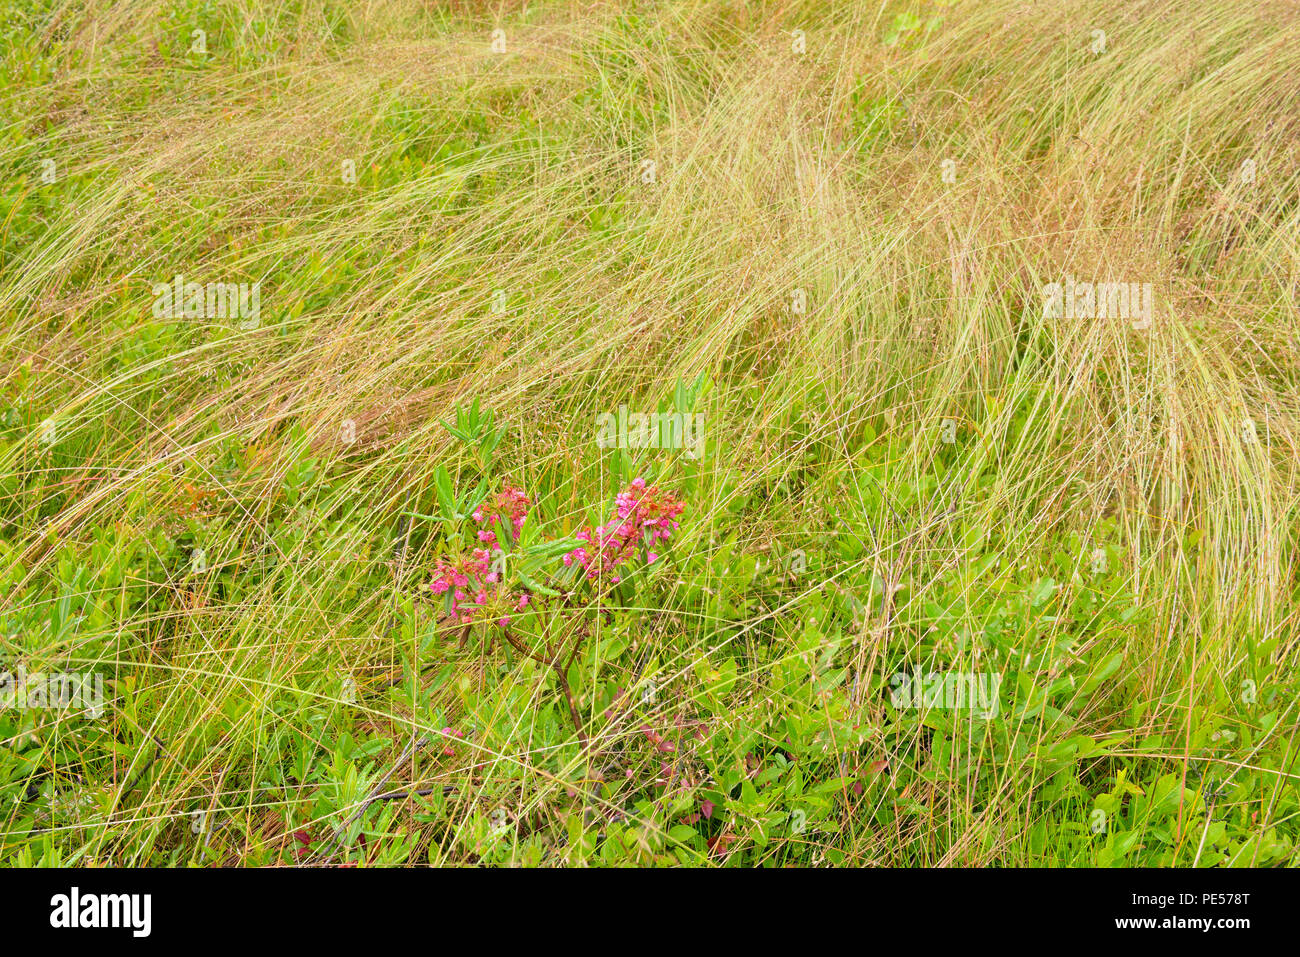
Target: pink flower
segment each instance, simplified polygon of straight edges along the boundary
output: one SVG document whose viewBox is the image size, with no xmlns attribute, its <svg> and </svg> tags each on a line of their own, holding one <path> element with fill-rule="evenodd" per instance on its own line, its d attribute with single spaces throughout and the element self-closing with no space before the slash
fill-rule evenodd
<svg viewBox="0 0 1300 957">
<path fill-rule="evenodd" d="M 522 609 L 527 602 L 527 593 L 519 596 L 506 593 L 501 584 L 499 572 L 492 569 L 493 557 L 503 549 L 491 525 L 507 522 L 516 535 L 522 527 L 531 502 L 519 488 L 507 484 L 499 494 L 479 506 L 473 513 L 474 520 L 485 527 L 478 530 L 475 537 L 486 547 L 472 549 L 470 557 L 456 556 L 440 560 L 436 565 L 429 588 L 433 594 L 442 595 L 451 592 L 451 616 L 462 624 L 472 623 L 484 607 L 499 600 Z M 498 618 L 497 622 L 503 626 L 509 623 L 509 618 Z"/>
<path fill-rule="evenodd" d="M 454 556 L 438 560 L 429 589 L 434 595 L 449 595 L 452 619 L 468 625 L 484 614 L 503 627 L 509 624 L 510 617 L 496 617 L 510 607 L 522 612 L 530 604 L 531 596 L 526 592 L 511 594 L 503 585 L 500 572 L 493 568 L 495 556 L 504 550 L 497 533 L 502 529 L 517 537 L 527 519 L 531 501 L 519 488 L 508 484 L 472 512 L 477 525 L 476 538 L 484 547 L 473 549 L 469 557 Z M 637 477 L 615 497 L 614 513 L 605 524 L 579 529 L 574 536 L 584 544 L 560 556 L 565 567 L 580 566 L 588 580 L 599 580 L 612 585 L 622 581 L 621 567 L 643 554 L 648 565 L 656 563 L 662 555 L 647 548 L 672 536 L 685 505 L 671 494 Z M 661 741 L 655 743 L 662 750 L 673 750 L 673 744 Z"/>
<path fill-rule="evenodd" d="M 463 732 L 457 731 L 449 727 L 444 727 L 441 732 L 445 736 L 463 737 Z M 453 756 L 455 752 L 453 747 L 450 742 L 443 748 L 442 754 L 449 756 Z"/>
<path fill-rule="evenodd" d="M 615 496 L 615 515 L 605 524 L 577 532 L 575 537 L 598 547 L 592 551 L 582 546 L 566 554 L 563 560 L 565 565 L 578 564 L 586 570 L 588 579 L 602 578 L 614 584 L 621 580 L 615 569 L 635 556 L 643 541 L 653 542 L 668 539 L 678 524 L 675 520 L 684 510 L 684 504 L 656 486 L 648 486 L 643 478 L 639 477 Z M 653 551 L 645 556 L 650 564 L 660 556 Z"/>
</svg>

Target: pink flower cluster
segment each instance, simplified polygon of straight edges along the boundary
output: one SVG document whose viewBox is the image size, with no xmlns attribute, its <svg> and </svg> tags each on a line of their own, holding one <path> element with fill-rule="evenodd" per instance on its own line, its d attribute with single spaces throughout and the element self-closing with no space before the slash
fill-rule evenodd
<svg viewBox="0 0 1300 957">
<path fill-rule="evenodd" d="M 531 501 L 519 488 L 506 484 L 501 492 L 478 507 L 471 515 L 479 527 L 477 537 L 482 546 L 474 549 L 468 557 L 460 555 L 440 559 L 434 569 L 432 582 L 428 586 L 434 595 L 451 595 L 452 617 L 466 625 L 482 617 L 485 610 L 491 608 L 495 614 L 511 610 L 522 611 L 532 600 L 527 592 L 516 594 L 505 588 L 493 566 L 495 556 L 504 550 L 498 536 L 502 531 L 516 539 L 525 524 Z M 615 497 L 615 516 L 603 525 L 578 531 L 575 537 L 588 543 L 562 556 L 565 566 L 576 564 L 586 570 L 588 579 L 602 578 L 614 584 L 620 580 L 615 569 L 635 556 L 640 545 L 652 548 L 655 542 L 669 539 L 685 504 L 639 477 Z M 652 564 L 659 556 L 648 549 L 647 560 Z M 509 625 L 509 616 L 495 619 L 500 626 Z"/>
<path fill-rule="evenodd" d="M 684 504 L 656 486 L 648 486 L 643 478 L 638 477 L 615 498 L 616 515 L 603 525 L 578 531 L 575 537 L 588 543 L 566 554 L 562 560 L 567 567 L 576 563 L 586 570 L 588 579 L 602 578 L 613 584 L 621 580 L 616 571 L 618 566 L 633 557 L 643 542 L 649 550 L 658 541 L 668 539 L 679 524 L 676 520 L 684 509 Z M 648 563 L 654 563 L 659 556 L 651 549 L 647 555 Z"/>
<path fill-rule="evenodd" d="M 518 488 L 507 484 L 495 498 L 485 501 L 474 511 L 472 516 L 477 523 L 485 527 L 479 531 L 477 537 L 494 551 L 501 549 L 492 526 L 496 523 L 510 523 L 512 538 L 516 538 L 524 526 L 531 500 Z"/>
<path fill-rule="evenodd" d="M 464 739 L 466 734 L 462 731 L 448 726 L 441 729 L 441 734 L 449 740 L 454 737 Z M 442 754 L 448 756 L 454 756 L 456 752 L 452 743 L 448 743 L 443 749 Z"/>
<path fill-rule="evenodd" d="M 440 559 L 434 570 L 434 579 L 428 587 L 436 595 L 452 594 L 452 614 L 461 623 L 470 624 L 485 606 L 507 604 L 520 611 L 529 604 L 530 597 L 526 592 L 515 596 L 502 587 L 499 573 L 492 569 L 494 554 L 503 551 L 492 525 L 509 522 L 512 536 L 517 536 L 524 524 L 531 502 L 519 488 L 507 484 L 501 492 L 474 511 L 473 518 L 481 527 L 476 536 L 486 547 L 473 549 L 470 558 Z M 509 617 L 502 617 L 497 623 L 503 626 L 509 623 Z"/>
</svg>

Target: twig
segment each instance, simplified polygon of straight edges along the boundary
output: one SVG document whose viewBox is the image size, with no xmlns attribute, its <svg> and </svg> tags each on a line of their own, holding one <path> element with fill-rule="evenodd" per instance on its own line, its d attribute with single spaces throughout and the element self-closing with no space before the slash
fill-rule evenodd
<svg viewBox="0 0 1300 957">
<path fill-rule="evenodd" d="M 455 785 L 445 785 L 440 788 L 435 787 L 416 789 L 391 791 L 376 795 L 369 799 L 371 802 L 399 799 L 420 796 L 428 796 L 441 790 L 444 797 L 457 793 L 458 789 Z"/>
<path fill-rule="evenodd" d="M 119 793 L 118 800 L 134 789 L 143 779 L 157 759 L 159 753 L 170 755 L 163 744 L 156 736 L 150 735 L 150 739 L 155 743 L 157 749 L 131 781 L 125 785 Z"/>
<path fill-rule="evenodd" d="M 343 834 L 368 808 L 379 796 L 381 790 L 395 774 L 409 762 L 417 751 L 426 746 L 428 742 L 427 737 L 421 737 L 408 746 L 400 757 L 372 789 L 370 794 L 344 822 L 336 828 L 331 837 L 308 863 L 313 863 L 330 849 L 330 857 L 321 862 L 328 863 L 334 856 L 334 849 L 339 843 Z"/>
<path fill-rule="evenodd" d="M 544 656 L 535 653 L 510 632 L 509 628 L 502 628 L 507 642 L 521 654 L 538 663 L 550 666 L 554 672 L 558 683 L 564 695 L 573 725 L 578 736 L 584 753 L 589 750 L 589 740 L 583 728 L 563 664 L 559 661 L 559 654 L 548 647 L 548 654 Z"/>
</svg>

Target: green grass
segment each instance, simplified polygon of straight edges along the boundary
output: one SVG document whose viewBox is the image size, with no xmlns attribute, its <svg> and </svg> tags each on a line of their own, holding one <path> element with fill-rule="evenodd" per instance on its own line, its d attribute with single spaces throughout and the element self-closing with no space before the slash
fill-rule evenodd
<svg viewBox="0 0 1300 957">
<path fill-rule="evenodd" d="M 0 671 L 103 674 L 105 712 L 0 709 L 0 860 L 21 864 L 293 864 L 1295 866 L 1300 829 L 1297 746 L 1300 183 L 1296 152 L 1300 19 L 1293 4 L 1163 1 L 1014 2 L 505 4 L 493 20 L 476 5 L 21 0 L 0 22 Z M 426 589 L 439 558 L 473 544 L 473 520 L 451 518 L 448 502 L 509 481 L 534 502 L 518 565 L 538 588 L 511 637 L 575 650 L 563 671 L 532 660 L 487 624 L 464 633 Z M 525 547 L 606 520 L 615 494 L 642 475 L 686 503 L 672 543 L 618 587 L 580 587 L 554 556 L 525 559 Z M 1044 316 L 1042 288 L 1066 278 L 1153 284 L 1152 322 Z M 620 409 L 702 414 L 705 452 L 598 448 L 597 417 Z M 156 316 L 154 287 L 179 275 L 192 282 L 261 283 L 258 322 Z M 895 674 L 998 675 L 996 710 L 897 707 Z M 476 401 L 494 425 L 461 440 L 447 426 Z"/>
</svg>

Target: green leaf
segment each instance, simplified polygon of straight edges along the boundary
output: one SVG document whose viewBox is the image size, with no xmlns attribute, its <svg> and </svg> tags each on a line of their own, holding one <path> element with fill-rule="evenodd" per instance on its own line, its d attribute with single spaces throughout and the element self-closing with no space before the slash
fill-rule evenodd
<svg viewBox="0 0 1300 957">
<path fill-rule="evenodd" d="M 457 511 L 457 503 L 453 491 L 450 478 L 445 468 L 441 465 L 435 470 L 434 477 L 436 491 L 443 513 L 448 516 L 454 516 Z"/>
<path fill-rule="evenodd" d="M 524 572 L 520 570 L 517 574 L 520 581 L 531 591 L 547 596 L 553 597 L 557 597 L 562 593 L 538 583 Z"/>
<path fill-rule="evenodd" d="M 1031 602 L 1034 606 L 1038 606 L 1046 602 L 1055 593 L 1056 587 L 1056 581 L 1052 578 L 1048 577 L 1037 581 L 1032 587 L 1030 591 L 1030 598 Z"/>
<path fill-rule="evenodd" d="M 524 550 L 526 555 L 535 556 L 550 557 L 570 552 L 586 544 L 583 540 L 573 538 L 557 540 L 528 545 Z"/>
</svg>

